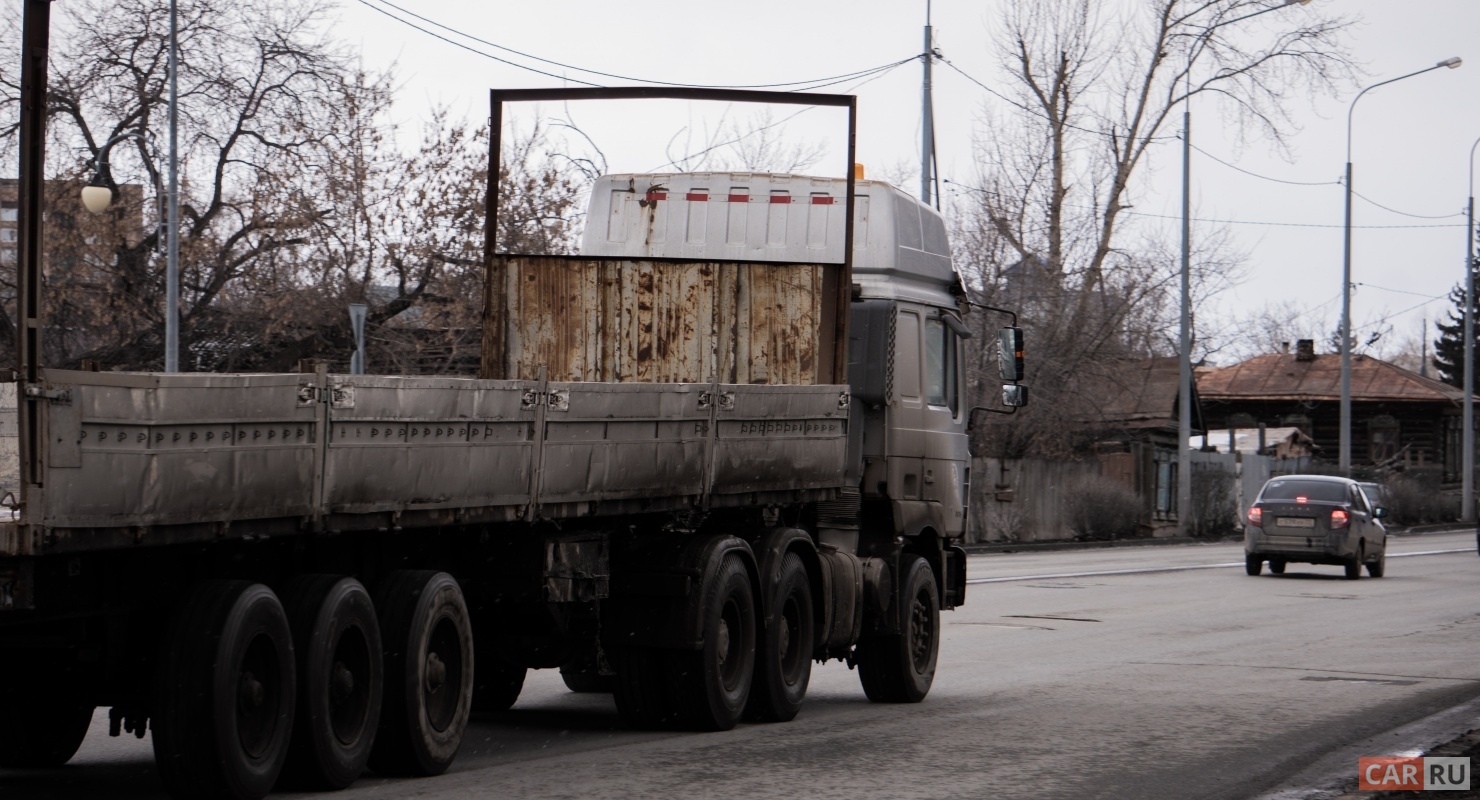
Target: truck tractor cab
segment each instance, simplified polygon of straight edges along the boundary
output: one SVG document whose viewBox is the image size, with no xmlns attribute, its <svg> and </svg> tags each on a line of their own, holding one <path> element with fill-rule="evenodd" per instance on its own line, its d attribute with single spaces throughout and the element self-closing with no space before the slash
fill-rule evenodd
<svg viewBox="0 0 1480 800">
<path fill-rule="evenodd" d="M 925 553 L 945 560 L 944 547 L 965 535 L 970 468 L 966 431 L 971 409 L 964 396 L 962 340 L 972 335 L 962 320 L 964 291 L 952 263 L 945 222 L 938 212 L 885 182 L 859 179 L 855 185 L 855 219 L 848 372 L 852 406 L 850 418 L 850 462 L 865 520 L 888 519 L 888 536 L 923 537 Z M 844 261 L 846 180 L 786 174 L 713 172 L 608 175 L 594 184 L 581 255 L 705 259 L 802 264 L 835 264 Z M 843 523 L 822 531 L 839 546 L 863 554 L 857 527 Z M 827 318 L 819 306 L 811 319 L 797 318 L 796 325 L 815 325 Z M 752 358 L 764 360 L 769 353 L 752 353 Z"/>
</svg>

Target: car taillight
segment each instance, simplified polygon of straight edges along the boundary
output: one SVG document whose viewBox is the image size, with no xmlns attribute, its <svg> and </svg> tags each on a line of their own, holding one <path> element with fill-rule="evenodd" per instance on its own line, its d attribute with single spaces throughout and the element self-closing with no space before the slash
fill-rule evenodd
<svg viewBox="0 0 1480 800">
<path fill-rule="evenodd" d="M 1257 506 L 1252 506 L 1248 512 L 1248 520 L 1250 524 L 1256 527 L 1262 527 L 1262 509 Z"/>
<path fill-rule="evenodd" d="M 1346 511 L 1339 509 L 1334 509 L 1331 514 L 1330 527 L 1334 529 L 1347 527 L 1349 523 L 1349 516 Z"/>
</svg>

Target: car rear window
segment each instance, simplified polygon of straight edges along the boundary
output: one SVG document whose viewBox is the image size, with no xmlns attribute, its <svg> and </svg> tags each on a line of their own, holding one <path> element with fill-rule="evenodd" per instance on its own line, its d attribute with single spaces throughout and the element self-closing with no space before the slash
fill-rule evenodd
<svg viewBox="0 0 1480 800">
<path fill-rule="evenodd" d="M 1333 482 L 1291 479 L 1270 481 L 1261 494 L 1261 500 L 1294 500 L 1302 496 L 1311 501 L 1344 502 L 1348 499 L 1348 484 Z"/>
</svg>

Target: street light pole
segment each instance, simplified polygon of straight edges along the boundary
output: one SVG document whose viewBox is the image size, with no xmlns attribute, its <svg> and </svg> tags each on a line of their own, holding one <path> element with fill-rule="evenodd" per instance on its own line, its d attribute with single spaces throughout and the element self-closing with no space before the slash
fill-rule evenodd
<svg viewBox="0 0 1480 800">
<path fill-rule="evenodd" d="M 1474 178 L 1476 149 L 1480 146 L 1480 138 L 1471 147 L 1469 163 L 1469 194 L 1467 208 L 1465 276 L 1463 414 L 1462 458 L 1462 522 L 1471 523 L 1475 522 L 1474 491 L 1475 468 L 1474 413 L 1474 312 L 1475 294 L 1474 277 L 1475 261 Z"/>
<path fill-rule="evenodd" d="M 168 64 L 169 86 L 168 121 L 169 133 L 167 223 L 165 337 L 165 372 L 179 372 L 179 223 L 178 84 L 178 45 L 177 0 L 171 0 L 169 10 L 169 55 Z"/>
<path fill-rule="evenodd" d="M 1353 177 L 1352 160 L 1352 123 L 1355 106 L 1366 93 L 1376 88 L 1442 68 L 1458 68 L 1463 63 L 1459 57 L 1453 57 L 1439 62 L 1433 66 L 1370 85 L 1359 92 L 1349 106 L 1346 143 L 1344 236 L 1342 309 L 1339 335 L 1341 356 L 1340 391 L 1339 471 L 1350 477 L 1351 461 L 1351 262 Z"/>
<path fill-rule="evenodd" d="M 1184 76 L 1185 81 L 1182 143 L 1182 229 L 1181 234 L 1179 359 L 1177 516 L 1180 533 L 1187 536 L 1190 532 L 1191 512 L 1191 432 L 1192 400 L 1190 262 L 1191 241 L 1190 198 L 1190 129 L 1191 71 L 1198 52 L 1198 44 L 1220 27 L 1252 18 L 1290 5 L 1305 4 L 1311 0 L 1284 0 L 1283 4 L 1215 24 L 1206 28 L 1193 40 Z"/>
</svg>

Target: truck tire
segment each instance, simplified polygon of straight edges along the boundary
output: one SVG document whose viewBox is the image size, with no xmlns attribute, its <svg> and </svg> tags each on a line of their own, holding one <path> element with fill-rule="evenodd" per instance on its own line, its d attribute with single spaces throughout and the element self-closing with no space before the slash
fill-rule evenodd
<svg viewBox="0 0 1480 800">
<path fill-rule="evenodd" d="M 178 608 L 167 635 L 162 659 L 156 673 L 152 741 L 156 760 L 165 788 L 176 798 L 232 798 L 236 800 L 257 800 L 270 792 L 286 761 L 293 724 L 295 692 L 295 667 L 289 622 L 277 597 L 268 587 L 243 581 L 209 581 L 196 586 Z"/>
<path fill-rule="evenodd" d="M 377 591 L 376 606 L 380 617 L 385 679 L 380 724 L 369 760 L 370 768 L 384 775 L 432 776 L 444 772 L 455 758 L 468 722 L 474 679 L 474 653 L 472 632 L 465 600 L 456 580 L 444 572 L 407 570 L 390 573 Z"/>
<path fill-rule="evenodd" d="M 675 708 L 667 678 L 667 656 L 670 651 L 663 651 L 656 648 L 633 645 L 610 652 L 617 671 L 614 689 L 614 697 L 619 714 L 626 725 L 641 730 L 657 728 L 675 721 Z"/>
<path fill-rule="evenodd" d="M 940 631 L 939 596 L 935 576 L 928 563 L 918 555 L 907 554 L 902 557 L 899 601 L 891 604 L 892 611 L 899 614 L 899 634 L 866 633 L 856 646 L 855 659 L 865 694 L 872 702 L 913 703 L 922 701 L 930 690 L 937 665 Z"/>
<path fill-rule="evenodd" d="M 39 769 L 61 767 L 74 756 L 86 736 L 94 711 L 93 706 L 76 699 L 67 688 L 67 679 L 49 680 L 40 668 L 16 669 L 14 663 L 0 670 L 0 729 L 0 768 Z M 12 654 L 6 658 L 21 661 L 29 658 Z"/>
<path fill-rule="evenodd" d="M 738 722 L 747 705 L 754 676 L 756 659 L 757 617 L 754 594 L 749 574 L 740 556 L 726 551 L 717 555 L 722 560 L 717 569 L 705 570 L 708 581 L 701 591 L 702 646 L 698 651 L 682 650 L 663 651 L 670 663 L 670 681 L 675 692 L 677 719 L 684 727 L 695 730 L 719 731 L 732 729 Z"/>
<path fill-rule="evenodd" d="M 616 680 L 614 676 L 602 675 L 595 672 L 569 672 L 562 670 L 561 675 L 563 681 L 570 691 L 577 693 L 614 693 L 616 686 Z"/>
<path fill-rule="evenodd" d="M 800 557 L 794 553 L 787 553 L 782 560 L 773 598 L 774 620 L 761 634 L 756 659 L 753 684 L 745 715 L 747 719 L 771 722 L 789 721 L 796 716 L 805 697 L 810 677 L 812 651 L 816 640 L 811 588 L 806 569 Z"/>
<path fill-rule="evenodd" d="M 520 696 L 527 673 L 527 668 L 513 665 L 498 657 L 497 653 L 491 652 L 493 637 L 485 636 L 478 639 L 475 644 L 477 667 L 472 698 L 471 711 L 479 713 L 497 713 L 509 710 Z"/>
<path fill-rule="evenodd" d="M 367 764 L 379 722 L 383 692 L 383 658 L 379 626 L 370 595 L 357 579 L 335 575 L 309 575 L 295 580 L 284 593 L 295 647 L 298 681 L 298 696 L 294 729 L 285 777 L 298 787 L 326 790 L 345 789 L 357 779 Z"/>
</svg>

